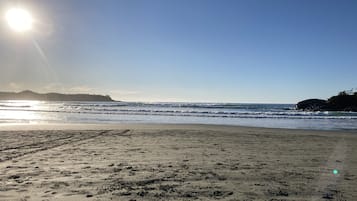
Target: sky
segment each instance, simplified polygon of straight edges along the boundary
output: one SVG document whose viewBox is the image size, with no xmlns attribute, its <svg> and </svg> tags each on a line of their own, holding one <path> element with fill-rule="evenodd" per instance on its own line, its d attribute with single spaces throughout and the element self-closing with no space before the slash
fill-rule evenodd
<svg viewBox="0 0 357 201">
<path fill-rule="evenodd" d="M 339 0 L 148 0 L 63 0 L 59 1 L 37 0 L 16 1 L 0 0 L 0 91 L 19 91 L 28 89 L 40 92 L 84 93 L 109 94 L 116 100 L 133 101 L 174 101 L 213 102 L 264 103 L 292 103 L 309 98 L 327 98 L 341 91 L 357 87 L 357 1 Z M 16 33 L 10 29 L 4 17 L 7 10 L 14 7 L 20 7 L 29 11 L 35 19 L 32 30 L 22 33 Z"/>
</svg>

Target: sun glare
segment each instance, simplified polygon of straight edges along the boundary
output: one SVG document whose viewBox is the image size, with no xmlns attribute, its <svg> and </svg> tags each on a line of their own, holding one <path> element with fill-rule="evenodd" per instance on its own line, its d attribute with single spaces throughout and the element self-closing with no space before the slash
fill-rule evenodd
<svg viewBox="0 0 357 201">
<path fill-rule="evenodd" d="M 31 30 L 32 28 L 33 19 L 31 15 L 27 10 L 20 8 L 10 8 L 6 13 L 5 17 L 7 22 L 11 29 L 15 31 L 16 32 L 25 32 Z"/>
</svg>

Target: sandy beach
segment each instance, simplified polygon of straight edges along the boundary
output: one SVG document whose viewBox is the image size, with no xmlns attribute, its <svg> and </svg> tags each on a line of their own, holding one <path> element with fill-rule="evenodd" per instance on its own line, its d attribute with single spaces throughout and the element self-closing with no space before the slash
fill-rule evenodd
<svg viewBox="0 0 357 201">
<path fill-rule="evenodd" d="M 0 201 L 55 200 L 71 201 L 78 200 L 192 200 L 269 200 L 273 201 L 294 200 L 357 200 L 357 132 L 349 131 L 320 131 L 256 128 L 232 126 L 192 125 L 113 125 L 41 126 L 37 125 L 31 126 L 2 127 L 0 133 Z M 333 174 L 334 169 L 338 170 L 338 174 Z"/>
</svg>

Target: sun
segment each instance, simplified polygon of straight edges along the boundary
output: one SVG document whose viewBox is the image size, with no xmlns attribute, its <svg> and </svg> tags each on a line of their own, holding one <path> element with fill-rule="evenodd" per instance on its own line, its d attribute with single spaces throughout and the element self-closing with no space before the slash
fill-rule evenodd
<svg viewBox="0 0 357 201">
<path fill-rule="evenodd" d="M 5 15 L 6 20 L 11 29 L 15 31 L 16 32 L 24 32 L 28 31 L 32 29 L 33 19 L 31 15 L 27 10 L 20 8 L 12 8 L 8 10 Z"/>
</svg>

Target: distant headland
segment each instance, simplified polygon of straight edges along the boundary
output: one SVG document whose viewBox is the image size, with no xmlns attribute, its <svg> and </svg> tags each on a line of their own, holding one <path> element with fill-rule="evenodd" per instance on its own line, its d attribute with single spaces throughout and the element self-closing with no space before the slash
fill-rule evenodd
<svg viewBox="0 0 357 201">
<path fill-rule="evenodd" d="M 352 89 L 350 92 L 346 91 L 341 91 L 338 95 L 330 97 L 328 100 L 316 99 L 308 99 L 297 103 L 296 108 L 300 110 L 317 111 L 346 111 L 357 112 L 357 92 L 353 92 Z"/>
<path fill-rule="evenodd" d="M 50 101 L 114 101 L 110 96 L 86 94 L 72 94 L 50 93 L 37 93 L 29 90 L 25 90 L 17 93 L 13 92 L 0 92 L 0 100 L 29 100 Z"/>
</svg>

